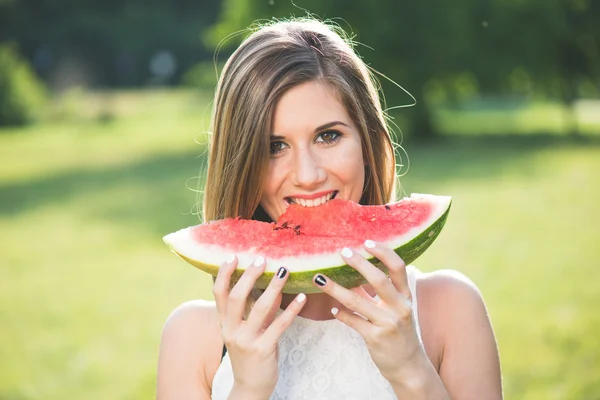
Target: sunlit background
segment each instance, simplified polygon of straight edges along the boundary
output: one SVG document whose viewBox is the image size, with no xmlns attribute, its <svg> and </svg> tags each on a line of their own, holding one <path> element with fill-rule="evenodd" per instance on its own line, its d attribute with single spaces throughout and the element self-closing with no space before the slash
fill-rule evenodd
<svg viewBox="0 0 600 400">
<path fill-rule="evenodd" d="M 257 21 L 307 15 L 307 11 L 343 27 L 368 65 L 379 73 L 398 142 L 402 141 L 403 191 L 453 195 L 454 201 L 448 224 L 436 244 L 414 264 L 426 272 L 443 267 L 461 270 L 477 284 L 485 297 L 499 343 L 507 400 L 600 399 L 600 104 L 600 2 L 589 0 L 461 0 L 449 1 L 277 0 L 44 0 L 32 1 L 0 0 L 0 400 L 145 399 L 154 397 L 157 353 L 162 325 L 172 309 L 188 299 L 211 299 L 210 278 L 172 255 L 160 238 L 169 232 L 199 222 L 197 193 L 206 159 L 206 145 L 216 73 L 245 33 L 225 38 Z M 417 98 L 416 107 L 393 108 L 413 103 L 400 85 Z"/>
</svg>

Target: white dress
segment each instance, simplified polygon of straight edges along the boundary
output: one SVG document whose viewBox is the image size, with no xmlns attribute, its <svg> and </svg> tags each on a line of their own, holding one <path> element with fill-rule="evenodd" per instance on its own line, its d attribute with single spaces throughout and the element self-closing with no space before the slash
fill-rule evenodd
<svg viewBox="0 0 600 400">
<path fill-rule="evenodd" d="M 290 327 L 284 332 L 279 341 L 279 378 L 270 400 L 306 399 L 315 400 L 368 400 L 398 400 L 390 384 L 383 376 L 371 358 L 363 338 L 354 330 L 336 319 L 317 321 L 297 316 Z M 233 386 L 233 374 L 228 352 L 216 372 L 212 385 L 212 400 L 226 400 Z M 412 296 L 413 314 L 419 338 L 422 342 L 417 311 L 416 280 L 418 269 L 408 265 L 407 270 L 408 281 Z"/>
</svg>

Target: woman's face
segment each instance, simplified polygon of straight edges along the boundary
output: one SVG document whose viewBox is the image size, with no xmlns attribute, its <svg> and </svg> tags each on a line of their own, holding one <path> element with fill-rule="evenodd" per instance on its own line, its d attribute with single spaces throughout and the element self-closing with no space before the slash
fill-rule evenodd
<svg viewBox="0 0 600 400">
<path fill-rule="evenodd" d="M 334 197 L 359 202 L 363 190 L 365 165 L 362 154 L 362 147 L 359 133 L 334 90 L 324 83 L 310 82 L 292 88 L 285 93 L 276 106 L 270 144 L 270 165 L 262 190 L 261 206 L 274 221 L 285 211 L 289 204 L 294 203 L 307 207 L 318 206 Z"/>
</svg>

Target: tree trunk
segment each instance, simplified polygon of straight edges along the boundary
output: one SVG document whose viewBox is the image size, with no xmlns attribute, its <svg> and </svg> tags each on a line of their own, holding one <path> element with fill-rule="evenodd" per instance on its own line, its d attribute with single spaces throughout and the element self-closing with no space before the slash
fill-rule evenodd
<svg viewBox="0 0 600 400">
<path fill-rule="evenodd" d="M 579 136 L 580 132 L 579 128 L 577 112 L 574 106 L 574 102 L 564 102 L 565 107 L 564 116 L 566 131 L 569 136 Z"/>
<path fill-rule="evenodd" d="M 411 130 L 409 136 L 415 139 L 414 140 L 423 142 L 432 140 L 438 137 L 439 133 L 434 125 L 432 112 L 429 106 L 424 102 L 419 102 L 411 109 L 410 122 Z"/>
<path fill-rule="evenodd" d="M 566 131 L 569 136 L 578 136 L 580 133 L 577 113 L 575 107 L 575 92 L 574 87 L 571 80 L 565 79 L 562 85 L 562 98 L 565 109 L 563 113 L 565 124 Z"/>
</svg>

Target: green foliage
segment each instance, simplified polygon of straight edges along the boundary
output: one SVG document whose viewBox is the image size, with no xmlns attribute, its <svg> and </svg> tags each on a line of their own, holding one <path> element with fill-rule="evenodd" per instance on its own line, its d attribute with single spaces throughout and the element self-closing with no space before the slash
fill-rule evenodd
<svg viewBox="0 0 600 400">
<path fill-rule="evenodd" d="M 413 2 L 383 0 L 372 3 L 360 0 L 304 0 L 300 2 L 253 0 L 224 0 L 218 23 L 205 36 L 205 40 L 214 45 L 230 34 L 244 29 L 257 20 L 307 15 L 306 9 L 322 19 L 331 19 L 356 36 L 357 48 L 368 64 L 408 89 L 417 99 L 418 105 L 400 112 L 412 122 L 407 132 L 413 136 L 426 136 L 436 127 L 431 122 L 431 101 L 442 101 L 454 104 L 488 94 L 559 99 L 571 105 L 579 91 L 590 93 L 590 83 L 600 81 L 600 58 L 597 50 L 600 46 L 600 1 L 571 1 L 457 0 L 450 5 L 444 0 L 428 0 Z M 388 79 L 380 78 L 387 102 L 390 107 L 412 103 L 410 99 Z M 224 43 L 234 47 L 242 38 L 238 36 Z"/>
<path fill-rule="evenodd" d="M 206 91 L 212 91 L 214 90 L 218 80 L 218 76 L 223 67 L 224 63 L 215 64 L 214 62 L 209 61 L 205 61 L 196 64 L 185 73 L 182 78 L 182 85 Z"/>
<path fill-rule="evenodd" d="M 200 39 L 201 32 L 215 20 L 220 0 L 193 1 L 185 0 L 157 0 L 150 2 L 139 0 L 116 1 L 82 0 L 40 0 L 35 2 L 19 1 L 0 3 L 0 38 L 8 37 L 21 44 L 23 53 L 36 62 L 36 67 L 43 78 L 52 81 L 64 59 L 76 59 L 86 70 L 90 86 L 139 86 L 152 82 L 153 75 L 149 68 L 149 62 L 157 52 L 168 51 L 176 59 L 176 70 L 167 83 L 171 84 L 178 83 L 181 73 L 197 62 L 211 58 L 212 51 L 205 48 Z"/>
<path fill-rule="evenodd" d="M 31 122 L 40 115 L 41 109 L 45 102 L 45 89 L 42 83 L 37 77 L 28 64 L 19 54 L 14 45 L 10 44 L 0 44 L 0 125 L 23 125 Z"/>
</svg>

